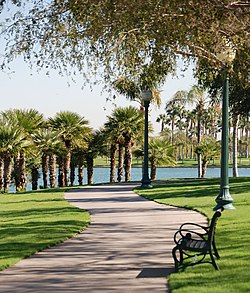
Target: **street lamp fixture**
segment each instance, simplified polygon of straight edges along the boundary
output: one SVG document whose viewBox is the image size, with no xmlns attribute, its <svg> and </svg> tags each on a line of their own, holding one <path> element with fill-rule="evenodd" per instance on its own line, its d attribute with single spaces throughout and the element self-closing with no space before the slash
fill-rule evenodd
<svg viewBox="0 0 250 293">
<path fill-rule="evenodd" d="M 143 170 L 143 174 L 141 182 L 141 188 L 150 188 L 152 187 L 150 177 L 149 179 L 148 162 L 148 111 L 151 99 L 152 99 L 152 91 L 150 90 L 145 90 L 141 92 L 141 96 L 144 104 L 144 153 Z"/>
<path fill-rule="evenodd" d="M 222 110 L 222 125 L 221 148 L 221 156 L 220 191 L 215 201 L 218 204 L 214 207 L 214 211 L 222 208 L 225 209 L 229 209 L 231 210 L 236 208 L 232 205 L 233 199 L 230 194 L 229 189 L 228 164 L 229 151 L 228 150 L 228 142 L 229 136 L 228 132 L 229 126 L 229 116 L 228 112 L 229 102 L 229 70 L 233 61 L 235 57 L 235 52 L 229 42 L 226 41 L 224 50 L 219 54 L 217 54 L 218 59 L 224 64 L 225 72 L 223 91 Z"/>
</svg>

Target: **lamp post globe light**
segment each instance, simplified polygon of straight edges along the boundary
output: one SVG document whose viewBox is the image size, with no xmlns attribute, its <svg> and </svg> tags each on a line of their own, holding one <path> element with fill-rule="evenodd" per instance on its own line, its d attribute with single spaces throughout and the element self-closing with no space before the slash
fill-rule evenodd
<svg viewBox="0 0 250 293">
<path fill-rule="evenodd" d="M 220 179 L 220 190 L 216 200 L 217 205 L 214 207 L 214 211 L 222 208 L 225 209 L 235 209 L 233 205 L 232 206 L 233 199 L 230 194 L 229 189 L 228 164 L 228 160 L 229 154 L 228 145 L 229 133 L 228 135 L 229 123 L 229 116 L 228 112 L 229 104 L 229 73 L 230 65 L 233 61 L 235 57 L 235 52 L 232 48 L 229 43 L 226 43 L 223 51 L 219 54 L 216 55 L 224 65 L 225 70 L 224 79 L 222 103 L 222 124 L 221 147 L 221 156 Z"/>
<path fill-rule="evenodd" d="M 141 96 L 144 104 L 144 154 L 143 167 L 143 171 L 141 183 L 141 188 L 151 188 L 151 181 L 149 177 L 148 164 L 148 111 L 151 99 L 152 99 L 152 91 L 150 90 L 146 90 L 141 92 Z"/>
</svg>

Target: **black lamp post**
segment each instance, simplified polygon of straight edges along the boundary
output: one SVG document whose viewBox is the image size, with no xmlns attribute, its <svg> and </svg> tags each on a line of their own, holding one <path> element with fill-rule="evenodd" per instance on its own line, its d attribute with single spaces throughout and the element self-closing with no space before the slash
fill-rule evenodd
<svg viewBox="0 0 250 293">
<path fill-rule="evenodd" d="M 228 43 L 226 45 L 225 51 L 218 55 L 218 58 L 222 61 L 225 66 L 225 78 L 223 90 L 222 113 L 222 126 L 221 149 L 221 163 L 220 186 L 220 191 L 215 201 L 218 204 L 214 207 L 214 211 L 222 208 L 225 209 L 235 209 L 233 205 L 232 206 L 233 199 L 230 195 L 229 188 L 228 165 L 228 159 L 229 155 L 228 146 L 228 142 L 229 136 L 228 138 L 229 120 L 228 110 L 229 104 L 229 76 L 228 71 L 229 73 L 230 65 L 235 57 L 235 51 L 230 47 Z"/>
<path fill-rule="evenodd" d="M 144 153 L 143 170 L 143 174 L 141 182 L 141 188 L 151 188 L 151 181 L 149 177 L 148 166 L 148 112 L 150 101 L 152 97 L 152 91 L 150 90 L 146 90 L 141 92 L 142 99 L 144 103 L 144 148 Z"/>
</svg>

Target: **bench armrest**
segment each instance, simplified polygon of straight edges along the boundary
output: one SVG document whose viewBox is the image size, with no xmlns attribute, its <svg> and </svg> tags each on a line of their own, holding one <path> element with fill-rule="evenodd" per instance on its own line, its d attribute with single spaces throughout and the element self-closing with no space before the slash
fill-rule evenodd
<svg viewBox="0 0 250 293">
<path fill-rule="evenodd" d="M 207 233 L 210 227 L 208 226 L 209 227 L 205 226 L 202 226 L 198 224 L 192 223 L 185 223 L 181 225 L 179 229 L 180 231 L 181 229 L 182 231 L 183 227 L 187 226 L 191 226 L 196 227 L 202 229 Z M 187 228 L 184 228 L 184 230 L 185 229 Z"/>
<path fill-rule="evenodd" d="M 198 236 L 199 238 L 199 240 L 207 241 L 206 237 L 207 233 L 203 233 L 203 234 L 196 231 L 195 231 L 188 229 L 179 229 L 174 235 L 174 241 L 177 245 L 180 244 L 180 240 L 186 239 L 187 240 L 192 240 L 196 239 L 192 236 Z M 188 234 L 188 238 L 187 236 Z"/>
</svg>

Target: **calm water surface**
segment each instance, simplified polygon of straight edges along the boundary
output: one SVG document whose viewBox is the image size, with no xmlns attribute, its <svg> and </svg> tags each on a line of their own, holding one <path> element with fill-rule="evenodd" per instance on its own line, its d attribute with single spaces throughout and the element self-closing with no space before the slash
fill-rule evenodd
<svg viewBox="0 0 250 293">
<path fill-rule="evenodd" d="M 180 178 L 197 178 L 197 168 L 186 168 L 176 167 L 174 168 L 157 168 L 157 179 Z M 109 175 L 110 169 L 106 168 L 96 167 L 94 170 L 94 183 L 104 183 L 109 182 Z M 131 181 L 140 181 L 142 177 L 142 168 L 132 168 L 131 173 Z M 206 174 L 206 178 L 220 177 L 220 168 L 216 167 L 216 168 L 209 167 Z M 239 176 L 250 176 L 250 168 L 239 168 Z M 87 184 L 86 168 L 84 171 L 84 181 L 83 179 L 84 184 Z M 42 185 L 42 175 L 40 175 L 38 186 Z M 27 184 L 27 190 L 31 190 L 31 184 Z M 78 186 L 77 177 L 77 171 L 76 173 L 76 179 L 74 184 Z M 232 170 L 230 167 L 229 172 L 229 176 L 232 177 Z M 13 185 L 9 190 L 11 192 L 15 191 Z"/>
</svg>

